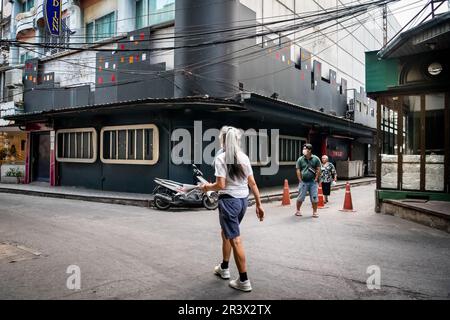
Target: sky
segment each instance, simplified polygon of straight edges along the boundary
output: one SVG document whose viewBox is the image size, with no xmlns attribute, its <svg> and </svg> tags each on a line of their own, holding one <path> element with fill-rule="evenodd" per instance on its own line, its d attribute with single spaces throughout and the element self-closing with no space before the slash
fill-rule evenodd
<svg viewBox="0 0 450 320">
<path fill-rule="evenodd" d="M 397 2 L 389 5 L 390 9 L 394 12 L 394 14 L 402 27 L 420 11 L 420 9 L 430 0 L 400 0 Z M 444 12 L 448 10 L 448 4 L 444 2 L 437 12 Z M 430 11 L 429 9 L 425 12 L 429 13 Z M 422 20 L 426 15 L 424 13 Z M 406 9 L 411 8 L 411 11 Z"/>
</svg>

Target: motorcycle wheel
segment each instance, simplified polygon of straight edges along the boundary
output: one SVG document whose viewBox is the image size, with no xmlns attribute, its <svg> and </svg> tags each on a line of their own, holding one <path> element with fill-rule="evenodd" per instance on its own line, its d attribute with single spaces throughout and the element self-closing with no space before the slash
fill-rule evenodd
<svg viewBox="0 0 450 320">
<path fill-rule="evenodd" d="M 171 204 L 171 203 L 164 200 L 165 199 L 158 198 L 158 195 L 162 195 L 162 196 L 166 195 L 168 196 L 166 189 L 160 186 L 158 186 L 154 189 L 153 193 L 154 197 L 154 201 L 153 201 L 156 208 L 160 210 L 166 210 L 170 208 Z"/>
<path fill-rule="evenodd" d="M 213 210 L 217 209 L 218 205 L 218 194 L 216 193 L 212 193 L 210 197 L 205 196 L 204 198 L 203 196 L 203 206 L 208 210 Z"/>
<path fill-rule="evenodd" d="M 170 208 L 171 204 L 168 202 L 155 196 L 154 203 L 155 207 L 160 210 L 166 210 Z"/>
</svg>

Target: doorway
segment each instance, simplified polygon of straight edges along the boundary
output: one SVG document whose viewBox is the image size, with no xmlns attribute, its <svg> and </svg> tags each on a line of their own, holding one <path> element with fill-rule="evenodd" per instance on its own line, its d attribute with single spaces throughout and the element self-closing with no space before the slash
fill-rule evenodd
<svg viewBox="0 0 450 320">
<path fill-rule="evenodd" d="M 31 166 L 32 176 L 32 181 L 50 182 L 50 170 L 50 132 L 39 132 L 37 133 L 32 133 L 32 162 Z"/>
</svg>

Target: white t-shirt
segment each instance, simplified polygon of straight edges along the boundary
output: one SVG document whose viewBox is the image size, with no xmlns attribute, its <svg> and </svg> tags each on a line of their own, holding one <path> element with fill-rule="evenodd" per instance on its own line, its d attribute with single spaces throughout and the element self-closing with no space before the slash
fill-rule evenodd
<svg viewBox="0 0 450 320">
<path fill-rule="evenodd" d="M 226 179 L 225 189 L 221 190 L 219 193 L 223 194 L 227 194 L 235 198 L 244 198 L 248 197 L 249 193 L 248 182 L 248 177 L 254 174 L 253 173 L 250 161 L 247 155 L 242 152 L 238 152 L 238 162 L 242 167 L 245 174 L 245 178 L 241 177 L 235 177 L 236 181 L 229 176 L 225 159 L 225 152 L 218 155 L 215 160 L 215 177 L 222 177 Z"/>
</svg>

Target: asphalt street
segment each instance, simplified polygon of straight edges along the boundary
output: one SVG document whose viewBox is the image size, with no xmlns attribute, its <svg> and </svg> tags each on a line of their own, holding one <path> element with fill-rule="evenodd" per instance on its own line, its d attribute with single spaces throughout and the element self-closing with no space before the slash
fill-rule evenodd
<svg viewBox="0 0 450 320">
<path fill-rule="evenodd" d="M 308 200 L 303 209 L 304 217 L 294 217 L 294 203 L 289 207 L 281 207 L 279 203 L 265 204 L 266 218 L 264 222 L 258 222 L 253 207 L 249 208 L 241 227 L 248 263 L 248 274 L 253 286 L 252 293 L 242 293 L 229 288 L 227 282 L 213 275 L 213 267 L 221 261 L 219 226 L 217 212 L 179 209 L 163 212 L 150 209 L 126 206 L 8 194 L 0 194 L 0 283 L 0 299 L 429 299 L 450 299 L 450 234 L 391 216 L 374 213 L 374 185 L 352 188 L 353 203 L 357 213 L 338 212 L 343 203 L 344 190 L 334 191 L 328 208 L 320 210 L 320 217 L 313 220 L 311 207 Z M 70 275 L 66 271 L 71 264 L 80 268 L 81 286 L 79 290 L 68 289 L 66 282 Z M 366 283 L 370 265 L 380 269 L 381 288 L 370 290 Z M 238 273 L 232 259 L 230 264 L 233 278 Z"/>
</svg>

